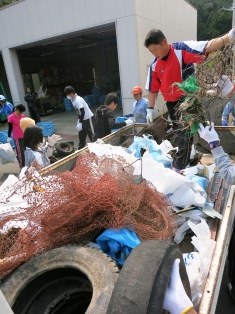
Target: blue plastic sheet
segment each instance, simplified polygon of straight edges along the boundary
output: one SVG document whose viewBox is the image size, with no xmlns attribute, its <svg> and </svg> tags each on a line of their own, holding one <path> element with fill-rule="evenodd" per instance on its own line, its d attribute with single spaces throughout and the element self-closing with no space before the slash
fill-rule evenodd
<svg viewBox="0 0 235 314">
<path fill-rule="evenodd" d="M 155 154 L 161 155 L 162 153 L 160 149 L 156 150 L 153 143 L 151 139 L 150 139 L 146 136 L 142 137 L 134 136 L 134 142 L 129 146 L 128 151 L 129 153 L 133 153 L 135 150 L 135 154 L 134 156 L 138 158 L 141 158 L 141 148 L 148 150 L 151 154 L 151 152 L 155 152 Z"/>
<path fill-rule="evenodd" d="M 172 161 L 170 159 L 163 155 L 158 153 L 159 152 L 153 151 L 155 152 L 150 152 L 151 157 L 156 161 L 162 163 L 165 168 L 173 169 L 172 168 Z"/>
<path fill-rule="evenodd" d="M 191 179 L 189 180 L 197 182 L 206 192 L 206 190 L 208 183 L 208 179 L 204 177 L 199 176 L 192 174 L 190 174 L 185 177 L 189 179 Z"/>
<path fill-rule="evenodd" d="M 163 155 L 161 149 L 157 149 L 152 140 L 146 136 L 142 137 L 139 137 L 135 136 L 134 138 L 134 142 L 129 146 L 128 151 L 129 153 L 133 153 L 135 150 L 135 157 L 140 158 L 141 158 L 141 148 L 148 150 L 152 158 L 156 161 L 162 163 L 165 168 L 172 168 L 172 162 L 170 159 Z"/>
<path fill-rule="evenodd" d="M 113 259 L 121 266 L 122 266 L 134 247 L 141 243 L 136 234 L 132 231 L 122 228 L 123 229 L 117 230 L 106 229 L 96 240 L 97 244 L 100 246 L 101 250 L 111 257 Z"/>
</svg>

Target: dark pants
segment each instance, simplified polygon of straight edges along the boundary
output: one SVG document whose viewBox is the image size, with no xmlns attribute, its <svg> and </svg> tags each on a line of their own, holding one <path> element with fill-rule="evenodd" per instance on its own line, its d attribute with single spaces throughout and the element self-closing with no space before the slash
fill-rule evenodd
<svg viewBox="0 0 235 314">
<path fill-rule="evenodd" d="M 41 122 L 40 117 L 37 110 L 36 106 L 28 105 L 28 109 L 29 113 L 31 119 L 35 120 L 35 123 Z"/>
<path fill-rule="evenodd" d="M 19 139 L 14 139 L 16 152 L 17 153 L 17 157 L 19 164 L 20 168 L 24 167 L 25 165 L 25 158 L 24 153 L 25 149 L 24 146 L 24 142 L 23 138 Z"/>
<path fill-rule="evenodd" d="M 177 110 L 179 106 L 182 101 L 182 99 L 177 100 L 179 101 L 171 102 L 166 102 L 166 107 L 167 105 L 168 112 L 173 124 L 174 133 L 175 133 L 174 137 L 177 141 L 178 151 L 175 155 L 173 159 L 173 167 L 174 167 L 181 170 L 185 168 L 189 162 L 190 158 L 191 149 L 193 142 L 193 136 L 190 136 L 190 131 L 187 127 L 187 129 L 182 129 L 182 127 L 179 123 L 180 114 Z"/>
<path fill-rule="evenodd" d="M 82 129 L 79 133 L 79 144 L 78 149 L 80 149 L 86 146 L 86 137 L 88 136 L 91 142 L 93 141 L 94 133 L 94 126 L 93 128 L 94 122 L 94 116 L 91 117 L 91 118 L 87 120 L 83 120 L 82 125 Z"/>
</svg>

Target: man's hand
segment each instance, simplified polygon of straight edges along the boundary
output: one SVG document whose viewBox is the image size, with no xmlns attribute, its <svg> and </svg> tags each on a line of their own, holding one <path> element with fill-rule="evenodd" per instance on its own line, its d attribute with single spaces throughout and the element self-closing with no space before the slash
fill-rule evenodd
<svg viewBox="0 0 235 314">
<path fill-rule="evenodd" d="M 217 84 L 220 89 L 219 97 L 225 97 L 229 95 L 232 91 L 234 88 L 234 86 L 228 76 L 224 75 L 223 74 L 219 80 L 218 80 Z"/>
<path fill-rule="evenodd" d="M 224 97 L 228 97 L 231 92 L 233 91 L 234 87 L 233 83 L 231 81 L 228 76 L 224 75 L 222 75 L 220 79 L 214 84 L 212 85 L 216 88 L 212 90 L 209 90 L 205 93 L 209 96 L 217 96 L 222 98 Z"/>
<path fill-rule="evenodd" d="M 219 137 L 217 133 L 214 128 L 214 124 L 212 121 L 210 126 L 208 126 L 204 127 L 200 122 L 199 127 L 199 128 L 198 132 L 201 138 L 205 140 L 206 142 L 210 143 L 215 141 L 219 141 Z"/>
<path fill-rule="evenodd" d="M 82 129 L 82 123 L 80 122 L 78 122 L 76 128 L 79 133 Z"/>
<path fill-rule="evenodd" d="M 126 125 L 132 125 L 133 124 L 133 120 L 129 119 L 128 119 L 125 121 Z"/>
<path fill-rule="evenodd" d="M 50 137 L 48 137 L 48 143 L 50 146 L 54 146 L 54 144 L 58 142 L 58 141 L 62 139 L 63 138 L 59 135 L 54 134 Z"/>
<path fill-rule="evenodd" d="M 152 123 L 153 122 L 154 114 L 154 108 L 149 108 L 151 107 L 147 108 L 147 113 L 146 120 L 147 118 L 147 123 Z"/>
</svg>

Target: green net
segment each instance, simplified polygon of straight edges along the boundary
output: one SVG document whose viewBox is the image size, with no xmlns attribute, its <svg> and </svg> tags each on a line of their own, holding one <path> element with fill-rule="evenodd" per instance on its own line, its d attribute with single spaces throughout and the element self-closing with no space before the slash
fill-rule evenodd
<svg viewBox="0 0 235 314">
<path fill-rule="evenodd" d="M 200 87 L 198 86 L 197 81 L 195 77 L 196 76 L 190 76 L 189 78 L 182 83 L 175 83 L 181 90 L 187 93 L 194 93 L 198 90 L 199 90 Z"/>
</svg>

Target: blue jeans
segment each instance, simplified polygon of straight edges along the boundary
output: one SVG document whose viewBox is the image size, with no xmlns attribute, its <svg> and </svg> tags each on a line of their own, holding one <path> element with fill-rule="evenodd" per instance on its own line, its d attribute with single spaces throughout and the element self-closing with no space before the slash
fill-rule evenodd
<svg viewBox="0 0 235 314">
<path fill-rule="evenodd" d="M 234 101 L 229 101 L 226 105 L 223 111 L 222 116 L 222 125 L 228 125 L 228 118 L 230 113 L 232 113 L 232 122 L 235 127 L 235 105 Z"/>
</svg>

